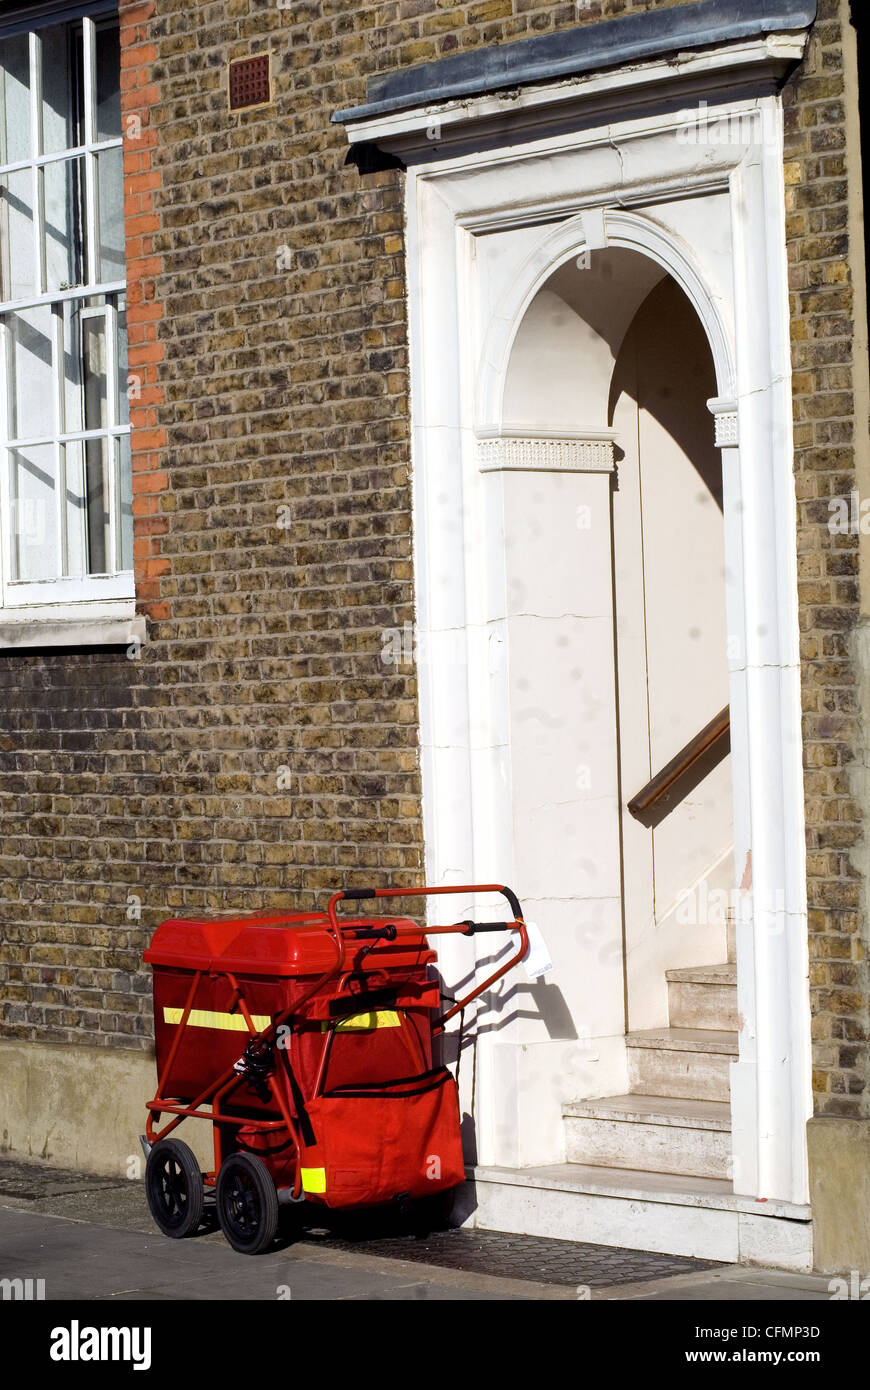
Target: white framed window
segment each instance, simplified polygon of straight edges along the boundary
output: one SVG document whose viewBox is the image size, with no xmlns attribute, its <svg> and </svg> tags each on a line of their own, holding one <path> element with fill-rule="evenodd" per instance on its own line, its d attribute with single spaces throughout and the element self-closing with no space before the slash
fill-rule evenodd
<svg viewBox="0 0 870 1390">
<path fill-rule="evenodd" d="M 0 630 L 8 620 L 81 618 L 88 609 L 101 618 L 133 608 L 132 499 L 128 401 L 119 27 L 116 14 L 92 12 L 20 24 L 0 35 L 0 526 Z"/>
</svg>

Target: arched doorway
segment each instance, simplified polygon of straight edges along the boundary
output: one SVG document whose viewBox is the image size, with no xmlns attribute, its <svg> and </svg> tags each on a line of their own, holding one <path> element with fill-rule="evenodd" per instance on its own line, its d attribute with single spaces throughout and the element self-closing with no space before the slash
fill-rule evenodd
<svg viewBox="0 0 870 1390">
<path fill-rule="evenodd" d="M 526 308 L 512 345 L 502 401 L 503 430 L 516 440 L 576 450 L 559 473 L 516 464 L 503 477 L 508 601 L 518 600 L 509 646 L 512 669 L 532 659 L 538 672 L 536 699 L 524 701 L 522 676 L 514 682 L 511 756 L 519 802 L 514 813 L 519 864 L 527 837 L 537 867 L 545 840 L 563 892 L 586 899 L 600 948 L 598 967 L 622 955 L 626 1033 L 669 1026 L 668 970 L 726 964 L 726 912 L 732 877 L 733 826 L 727 737 L 720 739 L 648 807 L 629 809 L 633 799 L 729 706 L 721 459 L 707 402 L 718 394 L 715 367 L 705 330 L 685 293 L 661 265 L 636 250 L 609 248 L 570 258 L 545 280 Z M 577 566 L 549 560 L 560 595 L 548 611 L 521 612 L 542 536 L 557 539 L 566 512 L 576 515 Z M 616 889 L 616 876 L 606 868 L 611 845 L 617 855 L 621 952 L 602 904 Z M 589 475 L 580 441 L 611 451 L 612 472 Z M 572 862 L 571 836 L 595 848 L 571 885 L 563 872 Z M 567 811 L 566 762 L 577 749 L 573 806 Z M 612 623 L 607 642 L 590 634 L 596 621 Z M 737 989 L 733 971 L 722 976 L 716 988 Z M 540 688 L 550 690 L 548 710 L 541 707 Z M 573 682 L 577 698 L 563 695 Z"/>
</svg>

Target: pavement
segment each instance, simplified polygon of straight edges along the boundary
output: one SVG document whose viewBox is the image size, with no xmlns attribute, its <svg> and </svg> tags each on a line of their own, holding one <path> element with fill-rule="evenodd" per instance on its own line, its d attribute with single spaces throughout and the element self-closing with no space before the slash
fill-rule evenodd
<svg viewBox="0 0 870 1390">
<path fill-rule="evenodd" d="M 315 1207 L 301 1219 L 297 1208 L 282 1209 L 282 1228 L 274 1250 L 253 1259 L 233 1252 L 212 1219 L 191 1240 L 169 1240 L 156 1231 L 148 1211 L 142 1182 L 96 1177 L 8 1157 L 0 1160 L 0 1298 L 16 1297 L 7 1281 L 28 1280 L 45 1300 L 184 1302 L 202 1300 L 262 1301 L 654 1301 L 706 1302 L 831 1301 L 830 1277 L 724 1265 L 661 1254 L 471 1229 L 410 1232 L 400 1217 L 369 1213 L 343 1217 Z"/>
</svg>

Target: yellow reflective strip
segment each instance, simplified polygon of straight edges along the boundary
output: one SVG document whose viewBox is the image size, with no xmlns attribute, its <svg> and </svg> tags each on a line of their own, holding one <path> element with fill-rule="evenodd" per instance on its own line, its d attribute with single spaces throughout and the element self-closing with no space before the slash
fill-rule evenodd
<svg viewBox="0 0 870 1390">
<path fill-rule="evenodd" d="M 188 1018 L 188 1026 L 209 1028 L 230 1031 L 249 1032 L 244 1017 L 240 1014 L 192 1009 Z M 174 1008 L 164 1007 L 163 1011 L 164 1023 L 175 1025 L 180 1024 L 184 1013 L 183 1008 Z M 258 1032 L 267 1028 L 271 1023 L 271 1016 L 251 1015 L 252 1021 Z"/>
<path fill-rule="evenodd" d="M 369 1031 L 381 1028 L 401 1027 L 401 1019 L 396 1011 L 383 1010 L 362 1013 L 342 1019 L 336 1025 L 336 1032 L 351 1031 Z M 322 1022 L 320 1031 L 325 1032 L 331 1026 L 329 1022 Z"/>
<path fill-rule="evenodd" d="M 326 1190 L 326 1177 L 325 1168 L 301 1168 L 301 1181 L 303 1191 L 313 1194 L 324 1194 Z"/>
</svg>

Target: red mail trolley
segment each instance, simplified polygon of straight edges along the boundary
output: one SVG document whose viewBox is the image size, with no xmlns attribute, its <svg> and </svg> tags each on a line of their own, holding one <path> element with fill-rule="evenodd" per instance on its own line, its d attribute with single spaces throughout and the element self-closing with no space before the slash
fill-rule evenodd
<svg viewBox="0 0 870 1390">
<path fill-rule="evenodd" d="M 349 889 L 333 893 L 325 913 L 164 921 L 143 958 L 153 966 L 158 1093 L 150 1103 L 145 1136 L 147 1199 L 156 1225 L 170 1238 L 190 1236 L 202 1222 L 207 1192 L 213 1191 L 218 1220 L 229 1243 L 240 1253 L 259 1254 L 275 1239 L 280 1203 L 308 1201 L 347 1209 L 429 1196 L 464 1182 L 457 1085 L 449 1069 L 437 1061 L 435 1041 L 447 1022 L 514 967 L 528 951 L 528 938 L 518 898 L 503 884 L 444 887 Z M 463 921 L 424 929 L 408 918 L 339 916 L 338 904 L 388 898 L 498 892 L 507 900 L 513 918 L 495 922 Z M 503 931 L 517 936 L 517 948 L 459 1001 L 442 994 L 430 936 Z M 212 1124 L 214 1167 L 204 1173 L 191 1148 L 173 1133 L 185 1119 L 204 1118 Z"/>
</svg>

